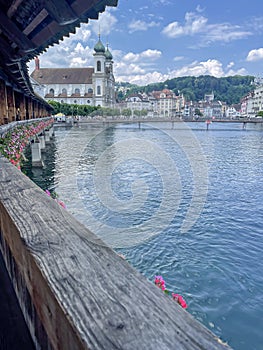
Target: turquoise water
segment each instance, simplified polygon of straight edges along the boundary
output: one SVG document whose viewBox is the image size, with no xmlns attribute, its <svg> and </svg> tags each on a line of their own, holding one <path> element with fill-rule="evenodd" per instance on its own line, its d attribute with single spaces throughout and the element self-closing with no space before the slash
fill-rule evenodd
<svg viewBox="0 0 263 350">
<path fill-rule="evenodd" d="M 52 157 L 48 155 L 49 163 L 45 171 L 28 174 L 44 188 L 54 189 L 66 204 L 68 210 L 115 249 L 121 252 L 132 265 L 152 281 L 155 275 L 162 275 L 169 289 L 183 295 L 189 305 L 188 312 L 237 350 L 261 350 L 263 342 L 262 322 L 263 304 L 263 264 L 262 260 L 263 242 L 262 234 L 263 210 L 263 129 L 258 125 L 248 125 L 244 131 L 241 124 L 212 124 L 207 132 L 203 123 L 179 124 L 157 123 L 149 125 L 116 125 L 112 127 L 80 126 L 68 130 L 58 127 Z"/>
</svg>

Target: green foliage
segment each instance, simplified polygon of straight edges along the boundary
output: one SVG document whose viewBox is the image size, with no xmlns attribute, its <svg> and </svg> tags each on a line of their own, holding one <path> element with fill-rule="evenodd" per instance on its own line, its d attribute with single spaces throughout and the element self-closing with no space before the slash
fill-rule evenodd
<svg viewBox="0 0 263 350">
<path fill-rule="evenodd" d="M 131 116 L 132 114 L 132 113 L 131 109 L 127 108 L 122 110 L 122 114 L 127 117 Z"/>
<path fill-rule="evenodd" d="M 164 82 L 151 84 L 144 86 L 126 85 L 126 94 L 122 93 L 119 97 L 126 98 L 129 94 L 143 92 L 149 93 L 155 90 L 162 90 L 167 88 L 173 91 L 177 95 L 182 93 L 187 101 L 196 101 L 203 100 L 205 94 L 210 94 L 213 92 L 216 100 L 220 100 L 227 103 L 229 105 L 239 103 L 241 98 L 245 96 L 248 92 L 253 91 L 255 87 L 253 84 L 254 80 L 254 76 L 238 76 L 240 75 L 218 78 L 212 76 L 204 75 L 198 77 L 188 76 L 175 78 Z"/>
<path fill-rule="evenodd" d="M 194 113 L 196 114 L 194 115 L 202 116 L 203 115 L 199 109 L 197 108 L 196 108 Z"/>
<path fill-rule="evenodd" d="M 99 109 L 99 107 L 92 106 L 88 105 L 68 104 L 64 103 L 60 103 L 56 101 L 53 101 L 49 100 L 48 102 L 54 109 L 54 114 L 61 113 L 62 113 L 67 116 L 78 116 L 76 115 L 85 116 L 89 115 L 93 112 Z"/>
</svg>

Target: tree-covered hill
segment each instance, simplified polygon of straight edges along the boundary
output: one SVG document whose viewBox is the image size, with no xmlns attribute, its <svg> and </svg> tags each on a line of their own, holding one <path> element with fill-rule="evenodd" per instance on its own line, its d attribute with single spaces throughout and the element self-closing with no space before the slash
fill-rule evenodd
<svg viewBox="0 0 263 350">
<path fill-rule="evenodd" d="M 187 101 L 198 101 L 203 99 L 205 94 L 209 94 L 213 92 L 216 100 L 220 100 L 227 103 L 229 105 L 239 103 L 240 99 L 255 88 L 253 76 L 238 76 L 240 75 L 218 78 L 211 76 L 205 75 L 197 77 L 189 76 L 176 78 L 160 83 L 156 83 L 145 86 L 139 86 L 127 84 L 126 85 L 126 94 L 120 91 L 118 95 L 119 99 L 121 99 L 132 93 L 144 92 L 148 93 L 154 90 L 160 90 L 167 88 L 174 91 L 176 94 L 183 93 Z M 125 84 L 120 84 L 124 86 Z"/>
</svg>

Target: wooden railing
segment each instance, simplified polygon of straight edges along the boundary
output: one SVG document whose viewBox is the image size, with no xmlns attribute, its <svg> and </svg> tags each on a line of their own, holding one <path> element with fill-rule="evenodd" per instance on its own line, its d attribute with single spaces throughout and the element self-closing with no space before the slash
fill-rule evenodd
<svg viewBox="0 0 263 350">
<path fill-rule="evenodd" d="M 139 273 L 72 216 L 5 159 L 0 156 L 0 223 L 1 249 L 28 326 L 37 349 L 66 349 L 70 350 L 93 349 L 101 350 L 122 349 L 142 350 L 159 349 L 191 350 L 200 349 L 206 350 L 229 349 L 216 336 L 198 322 L 187 312 Z"/>
</svg>

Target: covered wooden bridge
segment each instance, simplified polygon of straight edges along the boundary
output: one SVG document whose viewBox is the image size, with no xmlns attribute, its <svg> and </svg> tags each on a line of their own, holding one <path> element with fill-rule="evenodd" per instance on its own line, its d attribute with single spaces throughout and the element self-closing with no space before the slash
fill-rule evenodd
<svg viewBox="0 0 263 350">
<path fill-rule="evenodd" d="M 80 22 L 88 22 L 89 19 L 97 19 L 100 12 L 104 11 L 106 6 L 117 6 L 117 0 L 17 0 L 0 0 L 0 114 L 0 125 L 15 121 L 49 116 L 52 111 L 52 107 L 43 99 L 35 94 L 31 85 L 28 72 L 27 62 L 46 50 L 49 46 L 59 42 L 63 37 L 75 32 L 76 27 L 80 26 Z"/>
</svg>

